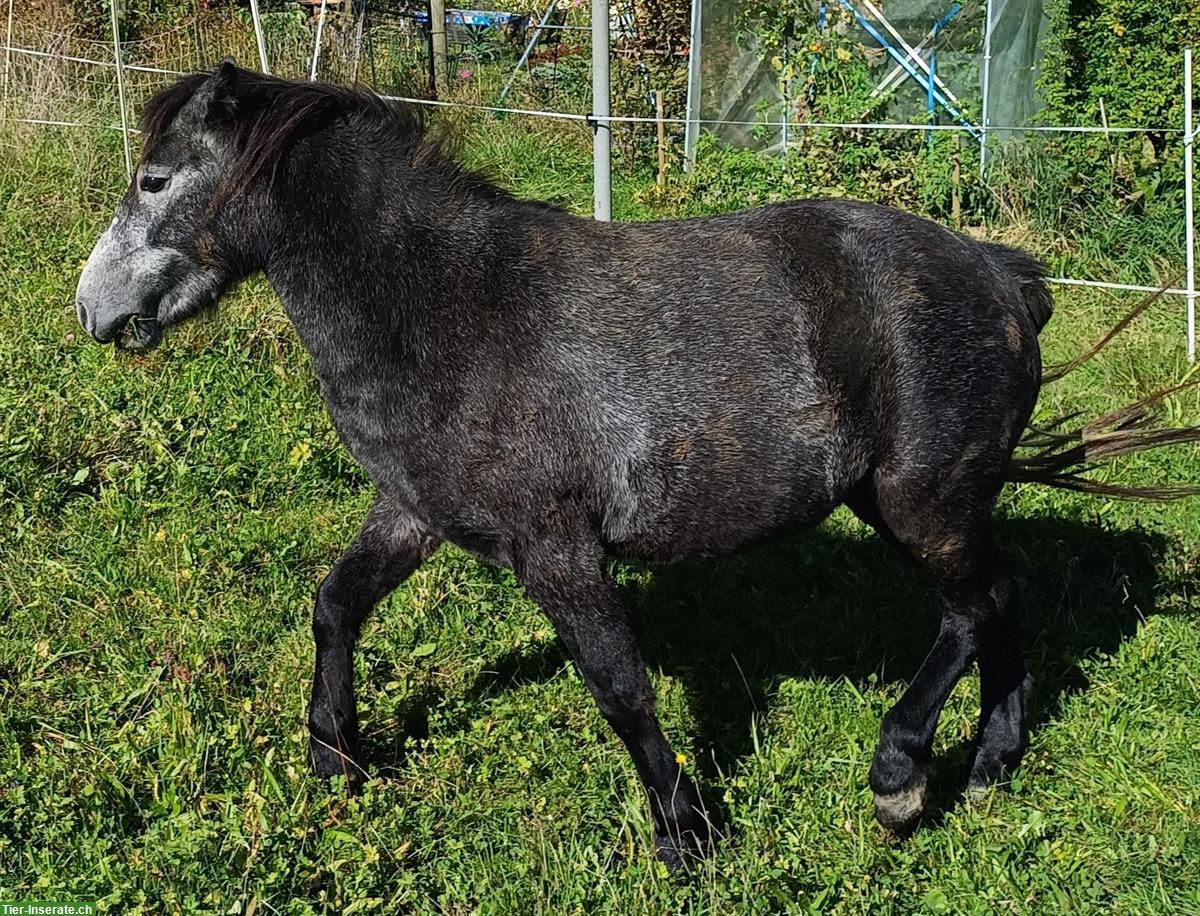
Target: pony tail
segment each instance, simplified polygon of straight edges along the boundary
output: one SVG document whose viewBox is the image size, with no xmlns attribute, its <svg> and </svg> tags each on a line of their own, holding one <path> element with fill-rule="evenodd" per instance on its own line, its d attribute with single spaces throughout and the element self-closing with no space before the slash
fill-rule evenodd
<svg viewBox="0 0 1200 916">
<path fill-rule="evenodd" d="M 1028 458 L 1013 458 L 1006 478 L 1013 482 L 1036 483 L 1058 488 L 1124 499 L 1166 501 L 1200 495 L 1200 485 L 1124 486 L 1095 481 L 1083 475 L 1100 461 L 1168 446 L 1200 443 L 1200 427 L 1149 428 L 1158 406 L 1168 397 L 1200 385 L 1198 379 L 1164 389 L 1094 420 L 1074 430 L 1060 431 L 1060 427 L 1079 414 L 1060 418 L 1042 427 L 1030 425 L 1018 447 L 1039 449 L 1038 453 Z"/>
</svg>

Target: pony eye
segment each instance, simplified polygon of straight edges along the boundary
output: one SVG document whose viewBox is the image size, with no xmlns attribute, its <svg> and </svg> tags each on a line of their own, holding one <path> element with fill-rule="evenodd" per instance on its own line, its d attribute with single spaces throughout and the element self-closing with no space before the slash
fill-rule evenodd
<svg viewBox="0 0 1200 916">
<path fill-rule="evenodd" d="M 166 185 L 168 178 L 164 176 L 157 176 L 145 174 L 140 178 L 139 187 L 143 192 L 154 193 L 161 191 Z"/>
</svg>

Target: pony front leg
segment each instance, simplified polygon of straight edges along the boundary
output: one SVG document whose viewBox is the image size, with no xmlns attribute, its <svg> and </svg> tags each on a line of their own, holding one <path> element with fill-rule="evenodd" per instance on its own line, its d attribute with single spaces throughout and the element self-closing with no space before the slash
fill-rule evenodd
<svg viewBox="0 0 1200 916">
<path fill-rule="evenodd" d="M 438 544 L 406 511 L 381 497 L 376 499 L 356 539 L 319 586 L 312 624 L 316 650 L 315 673 L 309 711 L 310 751 L 314 773 L 325 779 L 344 774 L 350 787 L 358 786 L 365 774 L 357 762 L 358 722 L 353 680 L 353 654 L 360 627 L 373 607 L 399 585 L 431 554 Z"/>
<path fill-rule="evenodd" d="M 648 797 L 655 826 L 658 855 L 672 868 L 680 868 L 710 852 L 713 831 L 697 791 L 668 744 L 654 711 L 655 698 L 625 610 L 616 595 L 615 587 L 602 568 L 603 555 L 598 545 L 570 546 L 545 544 L 526 555 L 517 572 L 528 593 L 549 617 L 606 720 L 628 748 Z"/>
</svg>

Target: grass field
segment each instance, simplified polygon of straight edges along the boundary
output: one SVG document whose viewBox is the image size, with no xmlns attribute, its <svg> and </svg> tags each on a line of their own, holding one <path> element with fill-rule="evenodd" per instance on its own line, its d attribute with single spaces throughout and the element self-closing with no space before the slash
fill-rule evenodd
<svg viewBox="0 0 1200 916">
<path fill-rule="evenodd" d="M 305 708 L 313 657 L 308 618 L 316 584 L 355 531 L 371 498 L 368 484 L 339 444 L 319 401 L 306 357 L 266 285 L 251 281 L 212 319 L 177 330 L 155 354 L 136 359 L 89 343 L 76 326 L 72 294 L 79 269 L 124 185 L 116 139 L 79 133 L 0 134 L 0 368 L 0 898 L 94 898 L 120 913 L 1200 913 L 1200 502 L 1137 506 L 1031 488 L 1007 490 L 998 512 L 998 533 L 1020 571 L 1028 658 L 1037 681 L 1032 748 L 1013 786 L 972 807 L 960 795 L 978 697 L 973 676 L 954 693 L 938 735 L 933 804 L 909 841 L 894 843 L 874 824 L 866 775 L 881 715 L 916 669 L 937 628 L 938 599 L 894 554 L 843 511 L 807 536 L 742 557 L 674 569 L 621 566 L 618 572 L 654 675 L 664 727 L 730 829 L 715 858 L 690 879 L 669 876 L 651 856 L 650 826 L 632 764 L 602 720 L 545 621 L 507 574 L 444 548 L 370 619 L 357 662 L 367 766 L 375 778 L 352 800 L 307 776 Z M 1177 301 L 1161 305 L 1094 363 L 1045 392 L 1042 414 L 1112 408 L 1186 375 Z M 476 133 L 472 156 L 509 186 L 586 212 L 590 196 L 586 148 L 559 137 L 490 125 Z M 1049 362 L 1082 350 L 1131 300 L 1070 292 L 1043 337 Z M 1136 458 L 1101 474 L 1120 481 L 1198 480 L 1200 452 L 1180 450 Z M 630 182 L 617 187 L 617 216 L 653 216 Z M 1168 402 L 1164 420 L 1200 423 L 1196 391 Z"/>
</svg>

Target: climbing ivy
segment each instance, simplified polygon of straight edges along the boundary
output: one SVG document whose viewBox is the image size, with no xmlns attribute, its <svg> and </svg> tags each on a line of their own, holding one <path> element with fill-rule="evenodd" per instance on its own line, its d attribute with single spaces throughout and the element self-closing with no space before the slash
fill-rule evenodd
<svg viewBox="0 0 1200 916">
<path fill-rule="evenodd" d="M 1110 125 L 1181 126 L 1183 93 L 1182 48 L 1197 41 L 1200 31 L 1200 5 L 1193 0 L 1049 0 L 1050 26 L 1040 85 L 1046 116 L 1051 123 L 1100 125 L 1106 120 Z"/>
</svg>

